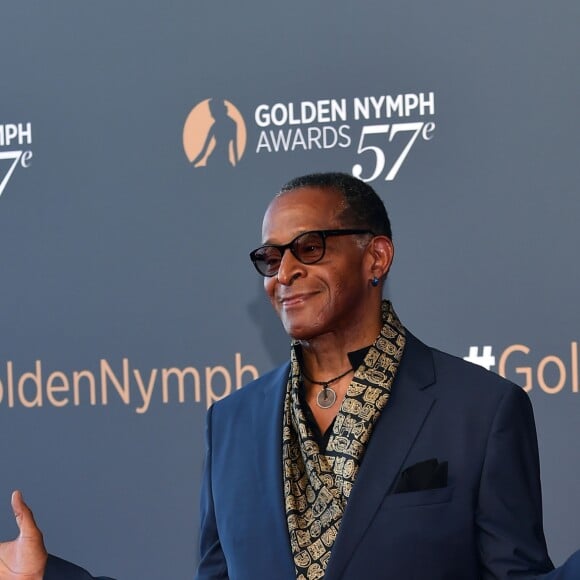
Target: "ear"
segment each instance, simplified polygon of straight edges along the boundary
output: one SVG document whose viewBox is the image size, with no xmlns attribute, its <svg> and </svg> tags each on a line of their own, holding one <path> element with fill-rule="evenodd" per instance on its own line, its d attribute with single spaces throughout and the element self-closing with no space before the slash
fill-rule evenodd
<svg viewBox="0 0 580 580">
<path fill-rule="evenodd" d="M 386 276 L 391 266 L 394 256 L 394 246 L 392 240 L 386 236 L 379 235 L 374 237 L 367 246 L 367 250 L 369 259 L 370 276 L 381 279 Z"/>
</svg>

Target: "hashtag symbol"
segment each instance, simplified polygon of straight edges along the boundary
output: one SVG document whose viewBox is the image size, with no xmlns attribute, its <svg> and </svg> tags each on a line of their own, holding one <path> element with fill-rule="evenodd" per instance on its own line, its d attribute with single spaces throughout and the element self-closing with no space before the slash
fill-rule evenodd
<svg viewBox="0 0 580 580">
<path fill-rule="evenodd" d="M 482 355 L 479 355 L 479 347 L 475 346 L 469 346 L 469 355 L 462 358 L 465 359 L 464 360 L 478 365 L 491 371 L 491 367 L 495 366 L 495 356 L 492 355 L 492 346 L 482 346 Z"/>
</svg>

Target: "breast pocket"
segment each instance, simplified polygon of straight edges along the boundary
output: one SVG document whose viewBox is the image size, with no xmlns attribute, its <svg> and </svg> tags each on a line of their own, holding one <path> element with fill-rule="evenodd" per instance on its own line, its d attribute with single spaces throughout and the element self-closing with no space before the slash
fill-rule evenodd
<svg viewBox="0 0 580 580">
<path fill-rule="evenodd" d="M 386 497 L 383 506 L 385 508 L 405 508 L 435 505 L 450 502 L 453 496 L 454 486 L 447 486 L 447 487 L 432 489 L 399 493 L 391 494 Z"/>
</svg>

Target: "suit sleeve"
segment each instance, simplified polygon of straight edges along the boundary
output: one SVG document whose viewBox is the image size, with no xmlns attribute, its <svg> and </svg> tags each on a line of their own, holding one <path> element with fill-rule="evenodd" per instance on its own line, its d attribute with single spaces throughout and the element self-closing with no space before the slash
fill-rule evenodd
<svg viewBox="0 0 580 580">
<path fill-rule="evenodd" d="M 80 567 L 55 556 L 49 555 L 44 575 L 42 580 L 115 580 L 108 577 L 92 577 L 87 571 Z"/>
<path fill-rule="evenodd" d="M 213 501 L 211 468 L 212 464 L 212 419 L 214 407 L 213 406 L 208 410 L 206 422 L 206 453 L 204 465 L 204 471 L 201 490 L 200 517 L 200 561 L 195 580 L 228 580 L 227 562 L 221 546 Z"/>
<path fill-rule="evenodd" d="M 543 530 L 539 459 L 536 431 L 531 404 L 527 395 L 519 386 L 511 385 L 502 398 L 490 428 L 482 471 L 476 515 L 479 553 L 483 580 L 496 580 L 508 578 L 531 578 L 554 569 L 549 559 Z"/>
</svg>

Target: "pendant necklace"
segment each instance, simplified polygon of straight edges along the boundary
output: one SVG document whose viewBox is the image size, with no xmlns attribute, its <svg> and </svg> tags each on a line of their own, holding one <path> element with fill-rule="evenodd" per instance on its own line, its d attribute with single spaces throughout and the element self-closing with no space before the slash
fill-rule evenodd
<svg viewBox="0 0 580 580">
<path fill-rule="evenodd" d="M 317 381 L 310 378 L 302 371 L 302 376 L 311 383 L 322 386 L 322 390 L 317 394 L 316 403 L 319 408 L 328 409 L 332 407 L 336 401 L 337 395 L 335 391 L 329 385 L 344 377 L 354 369 L 351 366 L 348 370 L 336 377 L 326 381 Z"/>
</svg>

